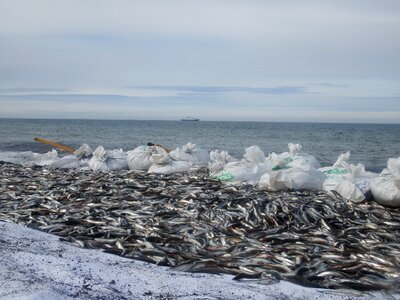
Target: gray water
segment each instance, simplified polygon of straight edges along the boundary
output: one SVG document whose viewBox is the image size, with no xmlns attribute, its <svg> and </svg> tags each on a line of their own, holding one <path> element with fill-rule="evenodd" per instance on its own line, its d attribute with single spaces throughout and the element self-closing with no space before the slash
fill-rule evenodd
<svg viewBox="0 0 400 300">
<path fill-rule="evenodd" d="M 57 141 L 76 148 L 85 142 L 93 148 L 102 145 L 107 149 L 121 148 L 126 151 L 149 142 L 162 144 L 174 149 L 190 141 L 210 151 L 216 149 L 225 150 L 237 158 L 241 158 L 246 147 L 257 145 L 267 154 L 271 152 L 281 153 L 288 150 L 287 146 L 289 142 L 302 144 L 304 152 L 314 155 L 320 162 L 324 166 L 333 164 L 340 153 L 347 151 L 351 151 L 351 162 L 364 164 L 369 171 L 380 171 L 385 167 L 388 157 L 400 157 L 400 124 L 340 124 L 318 123 L 277 123 L 255 122 L 219 122 L 145 121 L 123 120 L 66 120 L 0 119 L 0 151 L 31 151 L 44 153 L 52 148 L 33 141 L 33 137 L 40 137 Z"/>
</svg>

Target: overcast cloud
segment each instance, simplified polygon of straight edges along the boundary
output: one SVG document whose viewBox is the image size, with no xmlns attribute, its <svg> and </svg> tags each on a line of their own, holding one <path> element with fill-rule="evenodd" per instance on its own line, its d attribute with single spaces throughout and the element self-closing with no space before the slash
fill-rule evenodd
<svg viewBox="0 0 400 300">
<path fill-rule="evenodd" d="M 400 1 L 345 0 L 341 1 L 274 1 L 256 0 L 248 1 L 222 0 L 174 1 L 164 0 L 118 1 L 0 0 L 0 117 L 143 119 L 178 119 L 189 114 L 205 120 L 369 122 L 400 122 Z"/>
</svg>

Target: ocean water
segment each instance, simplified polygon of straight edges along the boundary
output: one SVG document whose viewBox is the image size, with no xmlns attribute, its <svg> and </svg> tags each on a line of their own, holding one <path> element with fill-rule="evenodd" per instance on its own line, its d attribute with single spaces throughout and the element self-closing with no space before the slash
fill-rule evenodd
<svg viewBox="0 0 400 300">
<path fill-rule="evenodd" d="M 108 149 L 122 148 L 126 151 L 149 142 L 162 144 L 172 148 L 180 147 L 188 142 L 192 142 L 210 151 L 216 149 L 225 150 L 235 157 L 241 158 L 246 147 L 257 145 L 267 154 L 271 152 L 281 153 L 288 150 L 287 143 L 301 143 L 303 151 L 313 155 L 319 160 L 322 166 L 332 165 L 340 153 L 347 151 L 351 152 L 351 162 L 364 164 L 367 170 L 380 171 L 385 167 L 388 157 L 400 157 L 400 124 L 341 124 L 319 123 L 277 123 L 255 122 L 218 122 L 146 121 L 124 120 L 94 120 L 0 119 L 0 151 L 32 151 L 41 153 L 48 152 L 51 148 L 33 141 L 34 136 L 57 141 L 66 145 L 77 148 L 84 142 L 90 145 L 93 149 L 100 145 Z"/>
</svg>

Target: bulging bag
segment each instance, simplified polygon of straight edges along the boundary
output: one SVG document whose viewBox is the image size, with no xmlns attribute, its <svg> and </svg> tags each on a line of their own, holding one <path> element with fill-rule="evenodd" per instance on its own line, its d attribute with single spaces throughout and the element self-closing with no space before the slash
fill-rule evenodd
<svg viewBox="0 0 400 300">
<path fill-rule="evenodd" d="M 362 201 L 366 198 L 361 188 L 350 178 L 346 177 L 335 179 L 329 178 L 324 181 L 322 189 L 329 193 L 333 191 L 339 193 L 344 199 L 353 201 L 357 203 Z"/>
<path fill-rule="evenodd" d="M 301 153 L 300 151 L 302 147 L 300 144 L 296 144 L 288 143 L 289 152 L 285 152 L 280 154 L 272 153 L 268 156 L 266 160 L 269 170 L 273 171 L 277 171 L 294 167 L 304 168 L 311 167 L 316 169 L 320 168 L 320 164 L 317 159 L 313 156 L 309 154 L 305 153 Z"/>
<path fill-rule="evenodd" d="M 215 150 L 210 153 L 210 161 L 208 164 L 208 168 L 211 174 L 214 175 L 218 172 L 222 171 L 225 166 L 227 163 L 235 161 L 235 159 L 229 155 L 229 153 L 225 151 L 219 151 Z"/>
<path fill-rule="evenodd" d="M 333 166 L 318 169 L 323 172 L 327 177 L 327 178 L 323 184 L 323 190 L 329 192 L 335 191 L 341 195 L 344 199 L 353 201 L 354 202 L 361 202 L 370 194 L 370 180 L 378 174 L 366 171 L 362 164 L 353 165 L 348 163 L 350 156 L 350 151 L 339 155 L 337 160 Z"/>
<path fill-rule="evenodd" d="M 400 207 L 400 157 L 398 158 L 390 158 L 387 164 L 387 168 L 383 170 L 381 174 L 377 177 L 371 180 L 370 187 L 371 185 L 371 191 L 375 201 L 383 205 L 393 207 Z"/>
<path fill-rule="evenodd" d="M 171 158 L 177 161 L 186 161 L 199 165 L 205 165 L 208 163 L 209 159 L 209 154 L 207 150 L 198 148 L 195 144 L 189 142 L 181 148 L 178 148 L 170 152 L 169 154 Z"/>
<path fill-rule="evenodd" d="M 152 155 L 156 153 L 158 148 L 162 149 L 162 148 L 155 146 L 140 146 L 132 150 L 127 152 L 127 157 L 128 165 L 130 170 L 140 170 L 147 171 L 153 163 Z"/>
<path fill-rule="evenodd" d="M 308 167 L 302 166 L 304 167 L 293 167 L 276 171 L 273 171 L 263 175 L 260 179 L 259 183 L 259 187 L 271 191 L 275 191 L 287 189 L 297 190 L 310 189 L 316 189 L 320 190 L 326 177 L 323 173 L 318 170 L 314 168 L 309 166 Z"/>
<path fill-rule="evenodd" d="M 58 157 L 58 153 L 57 151 L 53 149 L 53 150 L 48 152 L 44 154 L 40 154 L 36 153 L 33 154 L 34 160 L 34 164 L 40 166 L 48 166 L 59 159 Z"/>
<path fill-rule="evenodd" d="M 79 169 L 87 167 L 90 160 L 86 158 L 81 159 L 79 158 L 75 155 L 67 155 L 51 163 L 49 167 L 51 168 L 58 169 Z"/>
<path fill-rule="evenodd" d="M 89 162 L 89 167 L 94 171 L 108 172 L 118 170 L 123 170 L 128 169 L 127 157 L 127 153 L 122 151 L 122 149 L 109 150 L 105 150 L 103 146 L 99 146 L 93 153 L 93 155 Z"/>
<path fill-rule="evenodd" d="M 265 155 L 263 151 L 256 145 L 255 145 L 245 149 L 245 151 L 244 158 L 248 161 L 256 163 L 264 163 L 265 161 Z"/>
<path fill-rule="evenodd" d="M 0 161 L 16 164 L 29 166 L 33 164 L 34 158 L 34 154 L 32 151 L 18 152 L 14 152 L 8 151 L 6 152 L 0 152 Z"/>
<path fill-rule="evenodd" d="M 188 170 L 193 167 L 193 163 L 186 161 L 177 161 L 171 160 L 167 163 L 163 164 L 154 164 L 149 168 L 148 173 L 168 174 L 172 173 L 183 172 L 189 171 Z"/>
<path fill-rule="evenodd" d="M 160 147 L 158 147 L 154 149 L 154 153 L 151 158 L 154 164 L 160 164 L 164 165 L 170 163 L 171 159 L 170 155 L 166 151 L 166 150 Z"/>
<path fill-rule="evenodd" d="M 84 142 L 74 153 L 74 155 L 79 158 L 90 157 L 88 156 L 92 155 L 93 151 L 90 146 L 85 143 Z"/>
<path fill-rule="evenodd" d="M 267 167 L 265 163 L 258 163 L 242 161 L 235 162 L 231 162 L 226 164 L 223 171 L 213 176 L 213 178 L 218 179 L 222 181 L 233 182 L 242 182 L 255 183 L 259 180 L 261 176 L 267 172 Z"/>
</svg>

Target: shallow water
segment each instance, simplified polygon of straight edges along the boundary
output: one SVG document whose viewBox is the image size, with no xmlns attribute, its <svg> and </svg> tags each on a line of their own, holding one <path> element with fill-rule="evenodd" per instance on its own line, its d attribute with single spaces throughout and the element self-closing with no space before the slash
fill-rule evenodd
<svg viewBox="0 0 400 300">
<path fill-rule="evenodd" d="M 323 166 L 330 165 L 335 162 L 338 155 L 343 152 L 350 151 L 352 155 L 350 161 L 354 163 L 363 163 L 369 171 L 379 171 L 385 167 L 388 158 L 400 156 L 400 124 L 341 124 L 319 123 L 277 123 L 255 122 L 217 122 L 145 121 L 123 120 L 66 120 L 0 119 L 0 151 L 22 151 L 47 152 L 50 148 L 33 141 L 33 137 L 41 137 L 57 141 L 73 147 L 78 147 L 86 141 L 93 149 L 102 144 L 105 148 L 121 148 L 129 150 L 148 142 L 159 143 L 173 148 L 181 146 L 190 141 L 203 148 L 210 150 L 226 150 L 232 155 L 239 158 L 244 154 L 244 148 L 254 145 L 259 145 L 266 154 L 273 152 L 281 153 L 287 150 L 287 143 L 302 143 L 304 151 L 317 157 Z"/>
</svg>

